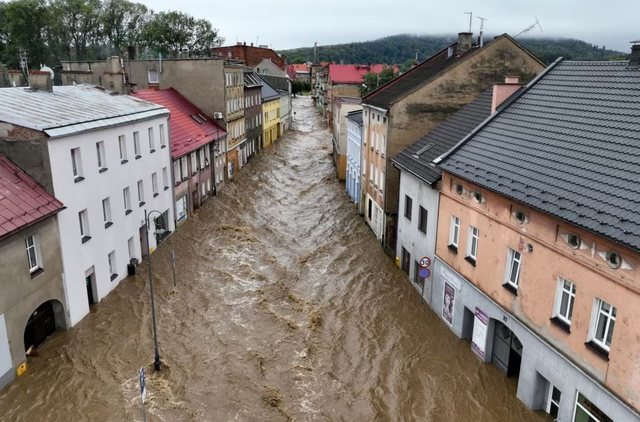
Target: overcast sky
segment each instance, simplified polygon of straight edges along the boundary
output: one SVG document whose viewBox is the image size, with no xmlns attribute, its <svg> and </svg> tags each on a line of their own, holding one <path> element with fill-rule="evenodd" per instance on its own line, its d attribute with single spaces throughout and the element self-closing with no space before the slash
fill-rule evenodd
<svg viewBox="0 0 640 422">
<path fill-rule="evenodd" d="M 179 3 L 172 0 L 138 0 L 157 11 L 178 9 L 194 16 L 209 19 L 225 39 L 225 45 L 241 42 L 266 44 L 277 50 L 310 46 L 316 41 L 321 45 L 371 40 L 385 36 L 405 33 L 414 34 L 452 34 L 469 29 L 469 18 L 464 12 L 473 11 L 472 31 L 477 34 L 480 22 L 477 17 L 486 17 L 485 33 L 516 35 L 539 19 L 543 32 L 538 28 L 528 32 L 529 36 L 552 36 L 576 38 L 590 43 L 625 52 L 630 50 L 629 41 L 640 39 L 640 0 L 380 0 L 185 0 Z"/>
</svg>

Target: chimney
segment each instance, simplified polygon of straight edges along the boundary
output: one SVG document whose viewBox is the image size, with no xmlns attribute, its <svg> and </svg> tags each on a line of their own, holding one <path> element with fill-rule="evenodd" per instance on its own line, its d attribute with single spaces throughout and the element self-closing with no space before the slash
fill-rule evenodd
<svg viewBox="0 0 640 422">
<path fill-rule="evenodd" d="M 505 77 L 505 82 L 500 84 L 494 84 L 493 89 L 491 110 L 491 114 L 495 113 L 497 108 L 507 99 L 513 94 L 523 86 L 519 83 L 519 77 L 516 75 L 510 75 Z"/>
<path fill-rule="evenodd" d="M 35 91 L 40 90 L 51 92 L 53 92 L 53 85 L 51 75 L 48 71 L 31 71 L 29 79 L 30 84 L 30 88 Z"/>
<path fill-rule="evenodd" d="M 458 35 L 457 50 L 455 54 L 460 55 L 467 51 L 471 49 L 472 45 L 472 40 L 473 32 L 460 32 Z"/>
<path fill-rule="evenodd" d="M 628 67 L 640 67 L 640 40 L 636 40 L 638 41 L 632 41 L 631 43 L 633 44 L 631 49 L 631 53 L 628 65 Z"/>
</svg>

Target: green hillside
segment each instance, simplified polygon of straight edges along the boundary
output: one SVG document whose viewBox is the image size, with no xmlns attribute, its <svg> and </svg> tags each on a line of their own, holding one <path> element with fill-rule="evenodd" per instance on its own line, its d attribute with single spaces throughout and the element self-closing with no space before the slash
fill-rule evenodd
<svg viewBox="0 0 640 422">
<path fill-rule="evenodd" d="M 318 47 L 319 61 L 328 61 L 350 63 L 376 63 L 403 64 L 410 63 L 417 56 L 419 62 L 456 40 L 455 36 L 405 35 L 395 35 L 371 41 L 323 46 Z M 597 60 L 620 59 L 627 57 L 625 53 L 606 49 L 602 46 L 593 45 L 580 40 L 557 38 L 518 38 L 517 41 L 527 48 L 545 63 L 550 63 L 560 56 L 575 60 Z M 313 47 L 295 49 L 280 51 L 280 53 L 286 54 L 290 63 L 300 63 L 313 60 Z M 486 37 L 485 40 L 489 40 L 493 37 Z"/>
</svg>

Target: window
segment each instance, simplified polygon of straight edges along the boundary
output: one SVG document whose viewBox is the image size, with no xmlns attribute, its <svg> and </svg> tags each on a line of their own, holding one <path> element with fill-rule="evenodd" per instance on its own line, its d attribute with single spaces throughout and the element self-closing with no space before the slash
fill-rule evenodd
<svg viewBox="0 0 640 422">
<path fill-rule="evenodd" d="M 613 422 L 613 419 L 609 418 L 606 414 L 579 392 L 578 393 L 576 399 L 575 411 L 573 420 L 583 422 Z"/>
<path fill-rule="evenodd" d="M 162 170 L 164 191 L 169 189 L 169 180 L 167 167 L 164 167 Z"/>
<path fill-rule="evenodd" d="M 449 238 L 449 244 L 450 248 L 453 248 L 456 252 L 457 250 L 459 238 L 460 219 L 457 217 L 452 215 L 451 220 Z"/>
<path fill-rule="evenodd" d="M 556 387 L 550 384 L 549 394 L 547 402 L 547 406 L 546 410 L 552 417 L 557 418 L 558 414 L 561 395 L 561 391 Z"/>
<path fill-rule="evenodd" d="M 419 261 L 414 261 L 414 283 L 420 287 L 422 289 L 424 289 L 424 285 L 426 279 L 420 276 L 420 271 L 421 267 L 420 266 Z"/>
<path fill-rule="evenodd" d="M 119 142 L 119 152 L 121 161 L 121 165 L 127 162 L 126 139 L 124 135 L 120 135 L 118 138 Z"/>
<path fill-rule="evenodd" d="M 111 212 L 110 199 L 106 198 L 102 200 L 103 218 L 105 228 L 109 227 L 113 224 L 111 216 Z"/>
<path fill-rule="evenodd" d="M 205 167 L 205 152 L 204 154 L 205 148 L 201 148 L 199 151 L 199 168 L 202 169 Z"/>
<path fill-rule="evenodd" d="M 150 153 L 154 153 L 155 151 L 155 141 L 154 136 L 153 127 L 149 127 L 148 130 L 148 137 Z"/>
<path fill-rule="evenodd" d="M 409 274 L 410 269 L 411 255 L 403 246 L 402 248 L 402 270 Z"/>
<path fill-rule="evenodd" d="M 134 143 L 134 147 L 135 159 L 137 159 L 141 158 L 139 132 L 137 132 L 137 131 L 133 133 Z"/>
<path fill-rule="evenodd" d="M 104 144 L 104 140 L 96 143 L 97 158 L 98 164 L 99 172 L 103 172 L 107 170 L 106 160 L 106 156 Z"/>
<path fill-rule="evenodd" d="M 596 299 L 595 306 L 595 314 L 592 318 L 591 337 L 591 343 L 603 350 L 608 355 L 610 349 L 611 341 L 616 319 L 616 309 L 615 307 L 600 299 Z"/>
<path fill-rule="evenodd" d="M 574 303 L 576 294 L 576 288 L 575 283 L 565 279 L 559 278 L 556 295 L 556 300 L 554 308 L 554 317 L 558 319 L 568 327 L 571 325 L 572 313 Z"/>
<path fill-rule="evenodd" d="M 41 268 L 40 263 L 38 246 L 36 237 L 33 235 L 29 236 L 25 239 L 29 270 L 31 274 L 38 272 Z"/>
<path fill-rule="evenodd" d="M 405 199 L 404 216 L 409 220 L 411 220 L 412 212 L 412 198 L 407 195 L 405 195 Z"/>
<path fill-rule="evenodd" d="M 152 174 L 152 187 L 153 197 L 157 197 L 159 195 L 158 191 L 157 180 L 157 173 L 155 172 L 153 173 Z"/>
<path fill-rule="evenodd" d="M 181 172 L 180 171 L 181 179 L 182 181 L 187 179 L 188 177 L 187 160 L 187 156 L 183 156 L 180 160 Z"/>
<path fill-rule="evenodd" d="M 622 263 L 622 260 L 620 256 L 617 252 L 613 251 L 609 251 L 606 255 L 606 260 L 608 264 L 611 268 L 616 269 L 620 267 Z"/>
<path fill-rule="evenodd" d="M 84 177 L 82 177 L 82 168 L 81 163 L 80 148 L 75 148 L 71 150 L 72 167 L 73 171 L 74 181 L 77 182 L 84 180 Z"/>
<path fill-rule="evenodd" d="M 128 240 L 128 250 L 130 261 L 136 259 L 135 246 L 135 244 L 134 237 L 130 237 Z"/>
<path fill-rule="evenodd" d="M 86 209 L 78 213 L 79 217 L 79 221 L 80 231 L 82 243 L 84 243 L 91 239 L 90 235 L 88 217 L 88 212 Z"/>
<path fill-rule="evenodd" d="M 139 206 L 143 206 L 145 204 L 144 199 L 144 192 L 143 181 L 141 180 L 140 179 L 137 183 L 137 189 Z"/>
<path fill-rule="evenodd" d="M 129 187 L 125 187 L 123 190 L 124 207 L 125 211 L 125 215 L 127 215 L 132 212 L 131 205 L 130 191 Z"/>
<path fill-rule="evenodd" d="M 156 84 L 159 83 L 158 72 L 157 70 L 153 69 L 149 69 L 148 72 L 148 83 L 152 84 Z"/>
<path fill-rule="evenodd" d="M 426 233 L 427 228 L 427 224 L 428 214 L 427 210 L 421 206 L 419 206 L 419 213 L 418 228 L 420 232 Z"/>
<path fill-rule="evenodd" d="M 477 255 L 479 239 L 479 230 L 471 225 L 469 228 L 469 236 L 467 244 L 466 258 L 473 263 L 477 260 Z"/>
<path fill-rule="evenodd" d="M 108 266 L 109 264 L 110 277 L 111 281 L 112 281 L 117 278 L 117 273 L 116 258 L 115 251 L 116 250 L 112 251 L 108 254 Z"/>
<path fill-rule="evenodd" d="M 519 277 L 521 265 L 521 253 L 510 248 L 508 250 L 507 264 L 505 282 L 505 286 L 514 292 L 517 291 L 518 286 L 519 282 Z"/>
<path fill-rule="evenodd" d="M 569 245 L 572 249 L 577 249 L 579 248 L 581 244 L 581 240 L 579 236 L 578 235 L 574 233 L 570 233 L 567 237 L 567 241 Z"/>
<path fill-rule="evenodd" d="M 166 146 L 165 127 L 165 125 L 160 123 L 159 128 L 160 144 L 161 148 L 165 148 Z"/>
<path fill-rule="evenodd" d="M 197 156 L 196 152 L 192 152 L 190 155 L 191 161 L 191 165 L 192 175 L 196 174 L 197 170 L 198 170 L 197 161 Z"/>
</svg>

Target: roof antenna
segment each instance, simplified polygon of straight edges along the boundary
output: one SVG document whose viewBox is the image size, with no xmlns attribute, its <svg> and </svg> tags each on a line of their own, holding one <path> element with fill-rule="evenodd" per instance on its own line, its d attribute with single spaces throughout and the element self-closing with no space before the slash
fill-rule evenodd
<svg viewBox="0 0 640 422">
<path fill-rule="evenodd" d="M 19 62 L 20 66 L 26 77 L 29 86 L 31 86 L 30 79 L 30 75 L 28 67 L 28 54 L 25 48 L 19 48 L 19 56 L 18 54 Z"/>
<path fill-rule="evenodd" d="M 480 25 L 479 34 L 479 47 L 483 47 L 483 34 L 484 22 L 488 19 L 481 17 L 476 17 L 481 21 Z"/>
<path fill-rule="evenodd" d="M 536 28 L 536 25 L 540 30 L 540 32 L 543 32 L 541 25 L 538 20 L 538 18 L 536 18 L 536 22 L 526 28 L 516 35 L 513 37 L 515 38 L 526 33 L 527 33 Z"/>
<path fill-rule="evenodd" d="M 464 12 L 464 14 L 468 14 L 469 16 L 469 28 L 468 32 L 472 32 L 472 12 Z"/>
</svg>

